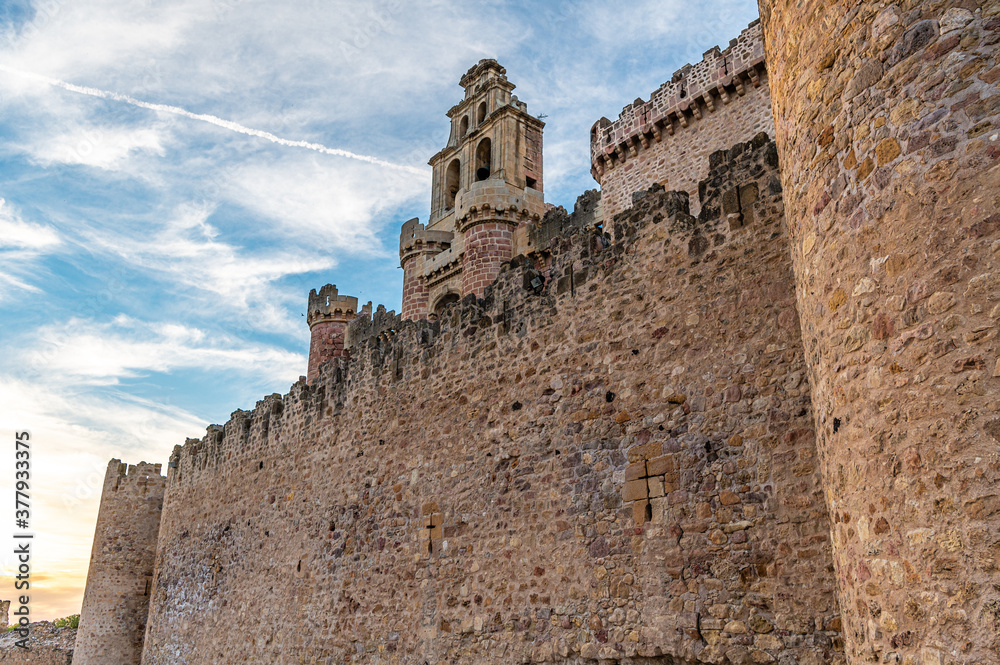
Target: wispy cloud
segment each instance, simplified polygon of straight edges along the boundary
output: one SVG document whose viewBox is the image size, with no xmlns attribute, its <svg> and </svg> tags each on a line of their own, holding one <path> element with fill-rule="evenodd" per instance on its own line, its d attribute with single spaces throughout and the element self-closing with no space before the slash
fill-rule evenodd
<svg viewBox="0 0 1000 665">
<path fill-rule="evenodd" d="M 179 107 L 142 101 L 123 94 L 74 84 L 38 74 L 19 70 L 0 64 L 0 71 L 45 83 L 73 92 L 103 99 L 111 100 L 154 111 L 176 115 L 208 123 L 235 132 L 263 139 L 282 146 L 307 149 L 330 155 L 348 158 L 424 177 L 428 175 L 428 169 L 397 164 L 374 157 L 306 141 L 285 139 L 265 131 L 247 127 L 235 122 L 207 114 L 194 113 Z"/>
<path fill-rule="evenodd" d="M 60 164 L 76 164 L 95 167 L 111 171 L 120 171 L 126 165 L 129 155 L 134 151 L 140 151 L 161 156 L 164 154 L 163 137 L 159 131 L 149 128 L 130 129 L 117 127 L 77 127 L 60 135 L 53 135 L 29 147 L 33 157 L 43 165 Z"/>
<path fill-rule="evenodd" d="M 53 227 L 25 222 L 20 216 L 4 199 L 0 198 L 0 302 L 10 299 L 17 292 L 40 293 L 41 289 L 33 282 L 38 279 L 40 270 L 39 263 L 45 253 L 51 251 L 63 242 Z"/>
<path fill-rule="evenodd" d="M 36 341 L 23 351 L 24 366 L 42 369 L 60 376 L 63 381 L 75 385 L 116 385 L 127 379 L 146 376 L 154 372 L 166 373 L 184 369 L 218 372 L 223 371 L 278 385 L 293 382 L 307 362 L 303 355 L 265 344 L 253 343 L 238 338 L 213 336 L 201 329 L 174 323 L 142 322 L 123 315 L 107 323 L 73 319 L 61 324 L 44 327 L 35 332 Z"/>
<path fill-rule="evenodd" d="M 0 249 L 18 249 L 41 250 L 55 246 L 61 242 L 57 233 L 51 227 L 26 223 L 11 207 L 4 199 L 0 198 Z"/>
</svg>

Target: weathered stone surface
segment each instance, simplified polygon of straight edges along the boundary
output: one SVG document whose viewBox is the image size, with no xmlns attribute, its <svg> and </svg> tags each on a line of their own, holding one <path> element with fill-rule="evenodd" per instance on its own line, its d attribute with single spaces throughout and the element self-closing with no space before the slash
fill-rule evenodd
<svg viewBox="0 0 1000 665">
<path fill-rule="evenodd" d="M 114 458 L 108 465 L 105 478 L 73 659 L 74 665 L 138 665 L 142 653 L 166 481 L 160 474 L 161 464 L 126 465 Z"/>
<path fill-rule="evenodd" d="M 784 320 L 794 300 L 780 191 L 767 185 L 777 175 L 774 144 L 764 136 L 714 157 L 697 220 L 670 193 L 654 188 L 617 219 L 613 244 L 595 243 L 592 230 L 556 238 L 540 261 L 508 263 L 481 300 L 468 298 L 446 309 L 439 321 L 404 321 L 380 311 L 351 323 L 351 355 L 324 365 L 316 382 L 297 382 L 286 397 L 271 396 L 207 436 L 177 449 L 171 461 L 145 657 L 145 664 L 249 662 L 459 663 L 604 660 L 625 663 L 656 659 L 695 663 L 710 647 L 720 660 L 727 652 L 795 661 L 837 662 L 841 636 L 828 628 L 837 616 L 828 521 L 821 492 L 799 327 Z M 747 193 L 753 221 L 733 231 L 717 202 L 734 183 Z M 691 258 L 688 244 L 695 233 L 712 239 L 709 251 Z M 588 277 L 566 291 L 551 277 L 568 273 Z M 709 627 L 710 609 L 744 632 Z M 529 270 L 546 277 L 539 294 L 523 285 Z M 780 629 L 783 641 L 753 642 Z M 260 621 L 285 607 L 281 621 Z M 727 334 L 738 321 L 743 335 Z"/>
<path fill-rule="evenodd" d="M 692 213 L 699 213 L 698 182 L 709 173 L 712 152 L 726 149 L 736 141 L 747 141 L 761 132 L 773 135 L 774 129 L 760 26 L 755 20 L 726 50 L 709 49 L 701 62 L 685 65 L 645 101 L 639 99 L 624 108 L 617 120 L 600 119 L 591 130 L 591 172 L 601 186 L 606 230 L 613 232 L 614 216 L 631 205 L 634 198 L 655 183 L 668 189 L 685 191 L 690 195 Z M 724 212 L 738 214 L 741 206 L 750 207 L 755 190 L 733 191 L 724 193 L 721 203 Z"/>
<path fill-rule="evenodd" d="M 28 625 L 30 631 L 26 644 L 28 649 L 20 648 L 15 643 L 22 638 L 15 632 L 0 632 L 0 663 L 7 665 L 71 665 L 73 660 L 74 646 L 78 631 L 68 627 L 57 627 L 51 622 L 37 622 Z"/>
<path fill-rule="evenodd" d="M 760 0 L 792 248 L 814 243 L 824 251 L 793 251 L 800 317 L 809 368 L 826 497 L 832 514 L 839 597 L 849 662 L 950 663 L 995 663 L 1000 645 L 999 633 L 983 618 L 986 605 L 997 600 L 999 516 L 973 498 L 990 495 L 1000 479 L 1000 460 L 989 422 L 1000 407 L 999 380 L 992 375 L 992 362 L 999 354 L 995 323 L 987 317 L 1000 293 L 996 258 L 991 249 L 1000 231 L 994 221 L 1000 188 L 999 152 L 990 138 L 1000 124 L 995 72 L 1000 8 L 997 3 Z M 871 293 L 844 288 L 865 278 L 878 284 Z M 831 127 L 838 140 L 822 144 Z M 820 211 L 814 205 L 826 195 L 831 199 Z"/>
</svg>

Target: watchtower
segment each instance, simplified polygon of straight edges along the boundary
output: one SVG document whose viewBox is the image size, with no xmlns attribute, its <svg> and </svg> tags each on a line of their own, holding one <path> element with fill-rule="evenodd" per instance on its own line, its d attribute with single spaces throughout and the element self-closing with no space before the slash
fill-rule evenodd
<svg viewBox="0 0 1000 665">
<path fill-rule="evenodd" d="M 314 289 L 309 292 L 307 319 L 311 335 L 307 379 L 310 383 L 318 377 L 320 366 L 328 360 L 349 355 L 344 346 L 344 337 L 348 323 L 356 317 L 358 301 L 356 297 L 339 295 L 336 285 L 326 284 L 318 292 Z M 370 311 L 370 303 L 366 307 Z"/>
<path fill-rule="evenodd" d="M 105 478 L 73 659 L 73 665 L 138 665 L 142 651 L 166 481 L 159 464 L 126 465 L 114 458 L 109 463 Z"/>
<path fill-rule="evenodd" d="M 545 212 L 542 175 L 542 131 L 545 123 L 527 113 L 527 106 L 511 93 L 515 86 L 506 79 L 506 70 L 493 59 L 484 59 L 465 73 L 460 82 L 465 91 L 464 99 L 447 112 L 452 128 L 447 146 L 429 160 L 433 170 L 431 212 L 426 228 L 413 219 L 404 225 L 400 241 L 400 256 L 404 274 L 403 318 L 424 318 L 445 304 L 468 294 L 482 295 L 486 286 L 496 278 L 500 264 L 514 256 L 514 228 L 540 219 Z"/>
</svg>

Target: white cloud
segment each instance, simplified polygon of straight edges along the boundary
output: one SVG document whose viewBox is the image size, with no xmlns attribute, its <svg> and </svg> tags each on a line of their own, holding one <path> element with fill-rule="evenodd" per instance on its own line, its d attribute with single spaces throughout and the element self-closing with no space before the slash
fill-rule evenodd
<svg viewBox="0 0 1000 665">
<path fill-rule="evenodd" d="M 120 171 L 127 163 L 130 153 L 137 151 L 163 156 L 165 153 L 161 131 L 150 128 L 128 129 L 123 128 L 90 126 L 92 127 L 79 127 L 61 134 L 48 137 L 35 144 L 26 147 L 37 161 L 46 166 L 56 163 L 85 165 L 112 171 Z"/>
<path fill-rule="evenodd" d="M 234 172 L 226 192 L 229 198 L 280 224 L 278 231 L 285 240 L 293 239 L 331 254 L 353 253 L 370 254 L 383 252 L 375 237 L 378 226 L 406 221 L 381 218 L 380 214 L 405 202 L 429 195 L 430 175 L 420 176 L 383 170 L 376 167 L 347 165 L 342 162 L 318 158 L 305 159 L 286 156 L 274 161 L 258 161 L 239 168 Z"/>
<path fill-rule="evenodd" d="M 33 332 L 36 341 L 24 349 L 22 364 L 31 375 L 38 377 L 48 374 L 56 375 L 70 385 L 117 385 L 124 379 L 145 376 L 154 372 L 170 373 L 180 370 L 221 371 L 237 375 L 254 377 L 255 381 L 270 384 L 292 383 L 306 365 L 306 358 L 300 354 L 276 347 L 224 335 L 212 335 L 203 330 L 177 323 L 151 323 L 120 316 L 105 324 L 73 318 L 63 324 L 48 326 Z"/>
<path fill-rule="evenodd" d="M 18 291 L 38 294 L 41 290 L 33 282 L 46 272 L 39 267 L 40 259 L 63 243 L 59 235 L 52 227 L 25 222 L 17 211 L 12 208 L 4 199 L 0 198 L 0 302 L 9 299 Z"/>
<path fill-rule="evenodd" d="M 303 293 L 290 293 L 274 284 L 289 276 L 333 269 L 336 261 L 321 247 L 296 247 L 276 236 L 274 244 L 252 250 L 222 240 L 218 229 L 208 221 L 216 206 L 185 204 L 177 208 L 173 216 L 162 222 L 144 219 L 127 229 L 119 227 L 91 227 L 83 232 L 88 246 L 116 255 L 144 271 L 158 275 L 163 281 L 160 288 L 191 295 L 191 305 L 201 311 L 188 314 L 224 313 L 240 321 L 239 327 L 245 330 L 263 330 L 301 336 L 300 323 L 290 320 L 284 307 L 294 299 L 302 300 Z"/>
<path fill-rule="evenodd" d="M 26 223 L 20 216 L 4 199 L 0 198 L 0 249 L 18 249 L 41 250 L 59 245 L 61 241 L 55 230 L 50 227 Z"/>
<path fill-rule="evenodd" d="M 36 14 L 33 20 L 6 36 L 9 46 L 4 55 L 4 64 L 17 68 L 42 71 L 59 79 L 101 69 L 128 66 L 129 70 L 144 76 L 156 68 L 151 64 L 156 58 L 184 46 L 186 31 L 205 16 L 204 2 L 178 0 L 155 7 L 152 3 L 125 2 L 118 0 L 92 0 L 84 4 L 58 0 L 35 3 Z"/>
</svg>

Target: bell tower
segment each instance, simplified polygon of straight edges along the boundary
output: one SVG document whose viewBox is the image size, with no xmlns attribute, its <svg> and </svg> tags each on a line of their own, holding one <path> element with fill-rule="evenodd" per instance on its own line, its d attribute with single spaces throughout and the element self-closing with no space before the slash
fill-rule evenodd
<svg viewBox="0 0 1000 665">
<path fill-rule="evenodd" d="M 403 317 L 417 319 L 433 314 L 443 304 L 472 293 L 480 297 L 499 272 L 500 265 L 513 257 L 515 228 L 540 219 L 545 211 L 542 174 L 542 134 L 544 123 L 528 114 L 526 105 L 511 94 L 515 86 L 506 79 L 506 70 L 493 59 L 483 59 L 459 80 L 465 92 L 463 100 L 447 111 L 452 124 L 448 145 L 428 161 L 433 168 L 431 214 L 426 228 L 411 219 L 401 234 L 400 255 L 405 273 L 404 282 L 420 296 L 404 300 Z"/>
</svg>

